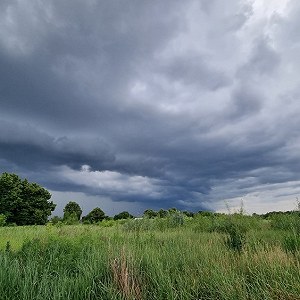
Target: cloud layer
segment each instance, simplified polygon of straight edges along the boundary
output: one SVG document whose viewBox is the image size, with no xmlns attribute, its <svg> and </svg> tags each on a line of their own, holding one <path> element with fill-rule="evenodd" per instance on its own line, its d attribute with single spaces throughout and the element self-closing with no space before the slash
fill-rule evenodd
<svg viewBox="0 0 300 300">
<path fill-rule="evenodd" d="M 1 171 L 13 171 L 40 183 L 56 193 L 83 193 L 88 197 L 97 197 L 110 202 L 112 206 L 135 202 L 137 212 L 145 208 L 176 207 L 188 209 L 220 209 L 224 200 L 249 198 L 249 211 L 273 210 L 270 201 L 276 208 L 287 209 L 299 191 L 300 183 L 299 89 L 300 49 L 299 19 L 300 7 L 299 1 L 220 1 L 109 1 L 14 1 L 1 1 L 0 10 L 0 165 Z"/>
</svg>

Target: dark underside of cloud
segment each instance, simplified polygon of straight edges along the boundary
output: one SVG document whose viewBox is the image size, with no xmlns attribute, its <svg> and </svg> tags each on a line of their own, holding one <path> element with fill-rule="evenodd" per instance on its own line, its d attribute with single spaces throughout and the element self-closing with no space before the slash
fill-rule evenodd
<svg viewBox="0 0 300 300">
<path fill-rule="evenodd" d="M 295 29 L 299 21 L 297 17 L 300 7 L 295 1 L 291 1 L 283 13 L 274 12 L 264 17 L 247 1 L 200 1 L 83 1 L 33 1 L 4 1 L 0 5 L 0 170 L 17 173 L 41 184 L 54 191 L 77 192 L 108 198 L 115 202 L 123 201 L 140 203 L 146 207 L 173 207 L 199 209 L 214 208 L 217 201 L 250 193 L 263 185 L 281 184 L 300 181 L 299 139 L 299 54 L 300 36 Z"/>
</svg>

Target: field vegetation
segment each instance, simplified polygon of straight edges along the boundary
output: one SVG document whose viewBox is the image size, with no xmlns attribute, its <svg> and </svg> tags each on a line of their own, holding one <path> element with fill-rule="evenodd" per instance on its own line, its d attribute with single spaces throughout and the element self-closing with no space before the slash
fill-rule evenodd
<svg viewBox="0 0 300 300">
<path fill-rule="evenodd" d="M 105 219 L 93 224 L 83 224 L 67 225 L 60 221 L 44 225 L 4 227 L 0 227 L 0 299 L 28 300 L 39 299 L 161 299 L 226 299 L 230 300 L 253 299 L 300 299 L 300 217 L 299 212 L 280 214 L 273 213 L 266 216 L 246 216 L 241 213 L 226 215 L 201 212 L 192 216 L 174 210 L 166 214 L 146 216 L 141 219 Z"/>
</svg>

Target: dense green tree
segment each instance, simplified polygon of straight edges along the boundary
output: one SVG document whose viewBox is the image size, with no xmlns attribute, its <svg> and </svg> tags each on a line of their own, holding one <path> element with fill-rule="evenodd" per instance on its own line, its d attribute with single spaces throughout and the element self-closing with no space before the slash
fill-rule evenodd
<svg viewBox="0 0 300 300">
<path fill-rule="evenodd" d="M 73 201 L 71 201 L 67 203 L 63 211 L 64 213 L 64 218 L 63 216 L 64 221 L 70 220 L 71 219 L 75 221 L 79 221 L 82 213 L 82 210 L 79 204 Z"/>
<path fill-rule="evenodd" d="M 168 210 L 169 214 L 174 214 L 179 212 L 179 210 L 177 208 L 173 207 L 174 208 L 169 208 Z"/>
<path fill-rule="evenodd" d="M 148 209 L 144 211 L 143 216 L 149 218 L 154 218 L 156 217 L 158 213 L 155 211 L 151 209 Z"/>
<path fill-rule="evenodd" d="M 164 218 L 168 216 L 168 211 L 163 209 L 161 209 L 158 211 L 158 215 L 160 218 Z"/>
<path fill-rule="evenodd" d="M 15 174 L 3 173 L 0 177 L 0 213 L 5 215 L 7 219 L 6 223 L 15 223 L 18 225 L 31 225 L 36 224 L 41 225 L 47 222 L 48 217 L 55 208 L 56 205 L 51 201 L 50 202 L 51 194 L 46 189 L 35 183 L 29 183 L 27 179 L 22 180 Z"/>
<path fill-rule="evenodd" d="M 197 215 L 201 216 L 210 217 L 214 217 L 215 215 L 215 213 L 210 211 L 203 211 L 201 210 L 197 212 Z"/>
<path fill-rule="evenodd" d="M 194 217 L 194 213 L 190 211 L 183 211 L 182 213 L 188 217 Z"/>
<path fill-rule="evenodd" d="M 83 217 L 83 222 L 86 223 L 91 223 L 91 224 L 100 222 L 106 219 L 105 213 L 98 207 L 95 207 L 90 213 L 89 212 L 87 216 Z"/>
<path fill-rule="evenodd" d="M 124 211 L 120 213 L 115 215 L 113 219 L 116 220 L 125 219 L 129 219 L 134 217 L 129 213 L 130 212 Z"/>
</svg>

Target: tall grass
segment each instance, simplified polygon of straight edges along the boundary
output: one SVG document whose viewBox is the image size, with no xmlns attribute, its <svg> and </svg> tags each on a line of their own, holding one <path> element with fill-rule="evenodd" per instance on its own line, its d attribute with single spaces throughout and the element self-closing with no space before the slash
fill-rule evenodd
<svg viewBox="0 0 300 300">
<path fill-rule="evenodd" d="M 230 223 L 225 215 L 218 220 L 206 217 L 191 219 L 187 218 L 177 223 L 167 219 L 156 219 L 130 220 L 124 224 L 116 222 L 114 226 L 105 226 L 82 225 L 57 227 L 47 226 L 0 228 L 0 299 L 26 300 L 41 299 L 155 299 L 169 300 L 178 299 L 300 299 L 300 265 L 299 252 L 286 251 L 283 242 L 291 231 L 278 230 L 261 220 L 252 220 L 248 217 L 238 216 L 231 216 Z M 243 224 L 246 229 L 242 251 L 238 252 L 234 251 L 224 242 L 230 234 L 225 227 L 229 224 Z"/>
</svg>

